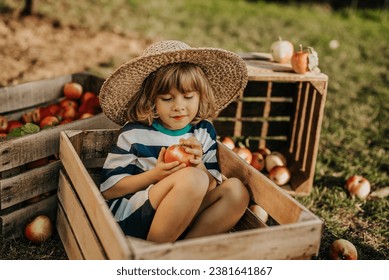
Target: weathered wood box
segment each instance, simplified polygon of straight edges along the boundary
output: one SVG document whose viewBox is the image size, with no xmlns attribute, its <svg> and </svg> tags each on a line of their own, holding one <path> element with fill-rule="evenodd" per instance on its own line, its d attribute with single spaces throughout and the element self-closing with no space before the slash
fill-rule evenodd
<svg viewBox="0 0 389 280">
<path fill-rule="evenodd" d="M 59 150 L 59 135 L 62 130 L 67 129 L 110 128 L 117 126 L 101 113 L 88 119 L 80 120 L 43 130 L 37 133 L 2 141 L 0 143 L 0 240 L 6 239 L 20 235 L 27 221 L 38 214 L 46 214 L 55 220 L 57 209 L 57 192 L 59 171 L 61 164 L 59 160 L 55 160 L 44 166 L 31 169 L 26 168 L 26 164 L 50 156 L 57 155 Z M 10 87 L 0 88 L 0 115 L 6 116 L 10 120 L 19 119 L 23 113 L 31 111 L 35 108 L 58 102 L 62 97 L 63 86 L 66 82 L 75 81 L 83 85 L 85 91 L 99 92 L 104 79 L 85 73 L 78 73 L 47 80 L 36 81 Z M 39 201 L 33 203 L 34 198 Z M 36 199 L 39 195 L 41 199 Z"/>
<path fill-rule="evenodd" d="M 299 74 L 293 73 L 290 65 L 271 62 L 271 54 L 261 53 L 248 53 L 240 55 L 245 59 L 249 75 L 249 82 L 243 94 L 221 112 L 219 116 L 213 121 L 219 136 L 231 136 L 238 141 L 248 145 L 251 151 L 266 147 L 272 151 L 281 152 L 286 158 L 292 174 L 290 183 L 281 187 L 293 195 L 308 195 L 312 189 L 322 123 L 327 92 L 328 77 L 324 74 L 317 74 L 313 73 Z"/>
<path fill-rule="evenodd" d="M 116 139 L 119 130 L 112 130 L 74 130 L 61 132 L 60 147 L 60 158 L 64 168 L 60 173 L 58 191 L 59 203 L 57 221 L 57 229 L 69 259 L 309 259 L 318 254 L 322 233 L 323 222 L 288 194 L 222 144 L 218 143 L 219 150 L 218 155 L 223 175 L 227 177 L 239 177 L 247 187 L 251 195 L 252 200 L 266 210 L 270 217 L 267 223 L 264 223 L 248 209 L 233 231 L 223 234 L 168 243 L 158 244 L 131 237 L 125 236 L 113 217 L 99 190 L 100 172 L 108 152 Z"/>
</svg>

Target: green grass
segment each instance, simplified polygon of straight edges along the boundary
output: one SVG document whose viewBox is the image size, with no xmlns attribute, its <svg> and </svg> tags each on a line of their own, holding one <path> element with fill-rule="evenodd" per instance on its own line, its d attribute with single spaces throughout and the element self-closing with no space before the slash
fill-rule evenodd
<svg viewBox="0 0 389 280">
<path fill-rule="evenodd" d="M 321 70 L 329 76 L 329 85 L 315 178 L 315 184 L 310 196 L 298 199 L 324 220 L 326 226 L 319 258 L 326 258 L 326 250 L 334 238 L 347 238 L 359 247 L 360 259 L 389 259 L 388 245 L 389 241 L 389 198 L 371 199 L 363 202 L 350 199 L 343 188 L 345 179 L 352 174 L 360 174 L 368 178 L 374 190 L 389 186 L 389 121 L 389 37 L 389 19 L 387 11 L 354 11 L 346 10 L 335 12 L 325 7 L 314 5 L 281 5 L 258 2 L 254 3 L 241 0 L 218 1 L 214 0 L 123 0 L 70 1 L 39 0 L 35 10 L 45 16 L 57 20 L 63 24 L 83 27 L 95 30 L 109 30 L 125 34 L 136 34 L 153 40 L 178 38 L 194 46 L 214 46 L 236 51 L 251 51 L 268 52 L 272 42 L 280 36 L 294 43 L 295 47 L 301 44 L 314 47 L 319 53 Z M 20 8 L 23 1 L 0 0 L 0 7 Z M 330 40 L 337 40 L 340 46 L 332 50 L 329 45 Z M 116 62 L 108 64 L 109 71 L 117 66 Z M 107 71 L 96 66 L 92 71 Z"/>
</svg>

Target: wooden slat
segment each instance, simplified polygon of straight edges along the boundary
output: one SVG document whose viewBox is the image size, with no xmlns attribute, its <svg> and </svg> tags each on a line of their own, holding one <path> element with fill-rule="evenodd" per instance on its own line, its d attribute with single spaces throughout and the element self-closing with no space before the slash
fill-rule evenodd
<svg viewBox="0 0 389 280">
<path fill-rule="evenodd" d="M 51 218 L 52 221 L 54 221 L 56 217 L 57 208 L 58 200 L 56 194 L 43 200 L 12 212 L 0 216 L 1 227 L 0 231 L 2 239 L 7 239 L 23 235 L 23 231 L 25 226 L 29 220 L 38 215 L 42 214 L 46 215 Z"/>
<path fill-rule="evenodd" d="M 322 225 L 319 219 L 298 223 L 236 232 L 228 234 L 223 234 L 180 241 L 174 243 L 154 244 L 151 246 L 145 246 L 141 243 L 133 242 L 134 238 L 128 238 L 128 242 L 132 244 L 135 248 L 136 254 L 136 259 L 162 259 L 166 260 L 171 259 L 304 259 L 308 259 L 317 254 L 319 249 L 321 236 Z"/>
<path fill-rule="evenodd" d="M 56 227 L 58 233 L 67 255 L 70 260 L 81 260 L 85 259 L 81 250 L 78 244 L 69 222 L 67 219 L 61 204 L 59 204 L 58 207 Z"/>
<path fill-rule="evenodd" d="M 221 170 L 226 177 L 236 177 L 242 180 L 242 181 L 249 189 L 253 197 L 254 201 L 268 212 L 268 214 L 281 224 L 293 223 L 297 221 L 302 211 L 306 211 L 301 204 L 296 203 L 296 201 L 271 181 L 264 175 L 245 162 L 238 156 L 219 142 L 218 143 L 218 153 Z M 273 202 L 277 200 L 277 204 Z"/>
<path fill-rule="evenodd" d="M 92 179 L 89 175 L 79 156 L 74 149 L 70 140 L 65 132 L 61 132 L 60 155 L 63 165 L 82 204 L 88 216 L 97 235 L 100 240 L 109 259 L 126 259 L 131 258 L 132 254 L 127 244 L 125 236 L 119 226 L 115 221 L 100 192 Z"/>
<path fill-rule="evenodd" d="M 86 259 L 99 260 L 106 259 L 105 253 L 96 235 L 82 206 L 78 200 L 77 196 L 71 186 L 68 180 L 62 172 L 60 172 L 59 178 L 58 197 L 63 209 L 64 213 L 69 221 L 76 240 L 82 252 Z"/>
<path fill-rule="evenodd" d="M 30 107 L 36 106 L 43 103 L 56 100 L 62 95 L 62 88 L 65 83 L 71 81 L 72 79 L 71 75 L 68 75 L 60 77 L 46 80 L 36 81 L 14 86 L 8 87 L 0 88 L 0 113 L 2 113 Z"/>
<path fill-rule="evenodd" d="M 47 129 L 36 134 L 32 134 L 6 141 L 0 143 L 0 171 L 7 170 L 38 159 L 58 153 L 59 147 L 59 135 L 62 130 L 77 129 L 112 128 L 117 127 L 117 125 L 107 118 L 104 114 L 101 113 L 93 117 L 81 120 Z"/>
<path fill-rule="evenodd" d="M 270 115 L 271 105 L 271 100 L 270 102 L 272 90 L 272 82 L 268 82 L 268 85 L 266 95 L 266 100 L 265 105 L 262 116 L 264 119 L 268 119 Z M 260 134 L 261 139 L 259 142 L 259 147 L 257 148 L 265 148 L 267 147 L 266 142 L 266 136 L 268 135 L 269 123 L 270 122 L 266 121 L 262 124 L 262 126 Z"/>
<path fill-rule="evenodd" d="M 36 196 L 56 189 L 58 185 L 58 173 L 61 165 L 60 161 L 56 161 L 44 166 L 36 168 L 12 177 L 0 180 L 0 211 L 8 207 L 12 206 Z"/>
</svg>

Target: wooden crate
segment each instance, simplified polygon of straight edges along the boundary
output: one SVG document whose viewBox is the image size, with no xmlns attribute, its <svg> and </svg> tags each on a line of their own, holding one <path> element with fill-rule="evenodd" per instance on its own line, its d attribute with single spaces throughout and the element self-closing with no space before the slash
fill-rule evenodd
<svg viewBox="0 0 389 280">
<path fill-rule="evenodd" d="M 29 219 L 38 214 L 45 214 L 55 219 L 57 210 L 57 192 L 59 171 L 61 164 L 58 158 L 44 166 L 31 169 L 26 169 L 25 164 L 50 156 L 54 159 L 59 150 L 59 133 L 65 129 L 110 128 L 118 127 L 103 114 L 101 113 L 93 117 L 43 130 L 38 133 L 8 140 L 0 141 L 0 241 L 21 235 L 24 226 Z M 0 114 L 7 116 L 9 120 L 20 118 L 23 113 L 32 111 L 34 108 L 58 102 L 62 97 L 63 86 L 66 82 L 75 81 L 83 85 L 84 90 L 98 93 L 104 79 L 85 73 L 62 76 L 57 78 L 32 82 L 10 87 L 0 88 Z M 41 201 L 34 203 L 31 199 L 39 197 L 43 197 Z"/>
<path fill-rule="evenodd" d="M 218 141 L 219 150 L 218 155 L 223 175 L 227 177 L 239 177 L 247 187 L 253 200 L 265 209 L 271 217 L 267 223 L 263 223 L 248 209 L 234 230 L 228 233 L 211 236 L 160 244 L 150 242 L 132 237 L 125 236 L 113 217 L 99 190 L 100 172 L 108 152 L 117 137 L 118 130 L 74 130 L 61 132 L 60 149 L 60 156 L 64 169 L 60 172 L 58 192 L 59 203 L 57 221 L 57 228 L 69 259 L 309 259 L 318 254 L 322 232 L 323 222 L 299 203 L 291 196 L 274 184 L 265 176 L 246 163 L 233 152 Z"/>
<path fill-rule="evenodd" d="M 255 151 L 259 148 L 267 147 L 272 151 L 278 151 L 285 155 L 292 174 L 291 182 L 283 188 L 292 195 L 308 195 L 312 189 L 322 121 L 326 99 L 328 78 L 325 74 L 316 74 L 312 73 L 302 74 L 293 73 L 290 65 L 271 62 L 271 54 L 261 53 L 247 53 L 241 55 L 245 60 L 249 75 L 249 81 L 245 91 L 214 120 L 214 125 L 220 137 L 231 136 L 249 146 L 250 150 Z"/>
</svg>

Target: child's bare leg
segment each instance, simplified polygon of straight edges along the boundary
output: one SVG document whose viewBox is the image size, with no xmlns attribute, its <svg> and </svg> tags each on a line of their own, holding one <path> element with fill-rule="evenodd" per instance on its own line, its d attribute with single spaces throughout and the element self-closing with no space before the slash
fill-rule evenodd
<svg viewBox="0 0 389 280">
<path fill-rule="evenodd" d="M 243 215 L 249 203 L 249 194 L 246 188 L 240 180 L 235 178 L 230 178 L 222 183 L 221 185 L 212 190 L 207 193 L 201 206 L 198 213 L 199 213 L 185 238 L 191 238 L 227 232 L 229 230 L 236 224 Z"/>
<path fill-rule="evenodd" d="M 176 172 L 154 185 L 149 192 L 149 199 L 156 212 L 146 240 L 157 242 L 172 242 L 176 240 L 188 226 L 196 214 L 207 191 L 209 180 L 206 173 L 197 168 L 187 167 Z"/>
</svg>

